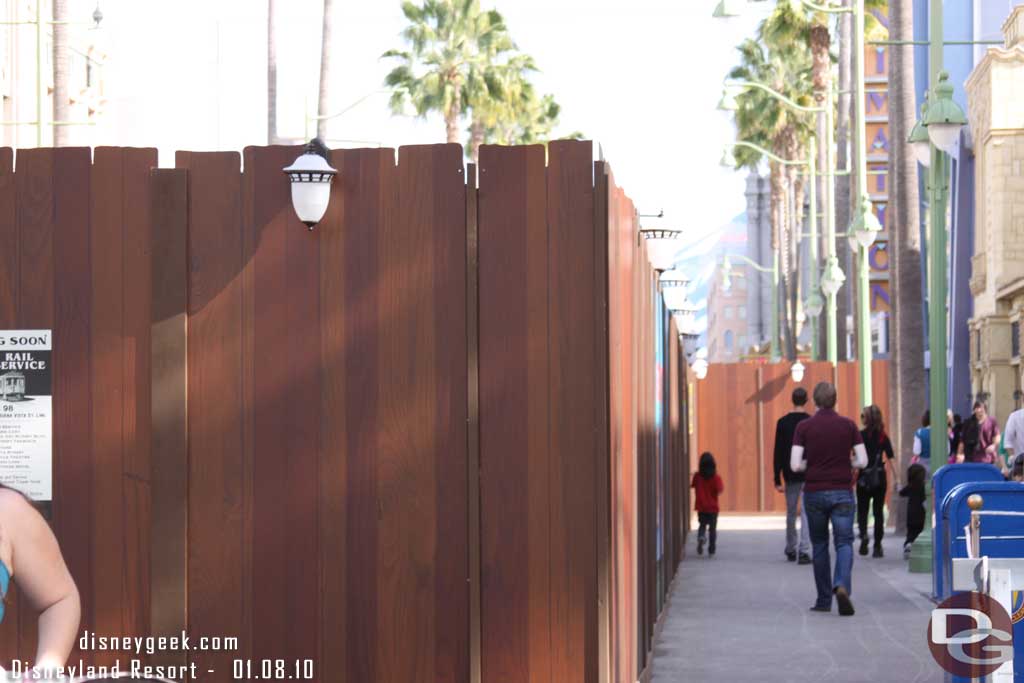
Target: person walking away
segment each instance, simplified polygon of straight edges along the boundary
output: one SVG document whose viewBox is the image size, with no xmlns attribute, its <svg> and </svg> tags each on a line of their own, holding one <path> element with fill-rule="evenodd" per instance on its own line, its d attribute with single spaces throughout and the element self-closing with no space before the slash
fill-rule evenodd
<svg viewBox="0 0 1024 683">
<path fill-rule="evenodd" d="M 718 498 L 724 489 L 723 481 L 716 471 L 716 465 L 713 455 L 709 452 L 703 452 L 699 461 L 698 472 L 693 475 L 691 487 L 695 489 L 695 508 L 698 514 L 699 526 L 698 530 L 697 551 L 698 555 L 702 555 L 705 541 L 707 539 L 709 556 L 715 555 L 717 535 L 716 529 L 719 510 Z"/>
<path fill-rule="evenodd" d="M 921 463 L 914 463 L 907 470 L 907 484 L 899 492 L 899 496 L 908 498 L 907 515 L 907 533 L 903 549 L 904 559 L 908 558 L 911 552 L 913 542 L 924 529 L 925 519 L 925 507 L 926 493 L 925 484 L 928 470 Z"/>
<path fill-rule="evenodd" d="M 958 414 L 953 414 L 950 430 L 950 453 L 952 457 L 951 462 L 955 462 L 957 453 L 962 440 L 963 424 L 963 418 Z"/>
<path fill-rule="evenodd" d="M 912 450 L 913 454 L 911 464 L 921 463 L 925 465 L 926 469 L 930 469 L 930 410 L 926 410 L 923 415 L 921 422 L 922 426 L 915 431 Z"/>
<path fill-rule="evenodd" d="M 973 414 L 964 423 L 959 447 L 956 457 L 956 462 L 976 462 L 993 464 L 997 462 L 997 451 L 1000 435 L 999 428 L 996 420 L 987 414 L 987 405 L 982 401 L 975 401 L 973 408 Z"/>
<path fill-rule="evenodd" d="M 789 561 L 798 561 L 802 565 L 811 563 L 808 525 L 802 497 L 804 478 L 802 473 L 793 472 L 790 466 L 790 458 L 796 426 L 811 416 L 806 412 L 807 392 L 803 387 L 797 387 L 791 394 L 793 409 L 777 421 L 775 434 L 774 453 L 774 484 L 777 491 L 785 494 L 786 506 L 786 541 L 784 553 Z M 798 510 L 800 518 L 799 541 L 796 525 Z"/>
<path fill-rule="evenodd" d="M 797 425 L 791 456 L 792 471 L 805 473 L 804 498 L 810 533 L 817 598 L 811 611 L 828 612 L 835 596 L 840 616 L 849 616 L 855 614 L 851 598 L 852 586 L 854 498 L 851 489 L 851 466 L 862 470 L 867 464 L 867 454 L 861 434 L 852 420 L 839 415 L 835 410 L 837 395 L 835 387 L 827 382 L 820 382 L 813 390 L 813 399 L 818 411 L 810 418 Z M 831 560 L 828 546 L 830 521 L 833 529 L 836 558 L 834 573 L 831 577 Z"/>
<path fill-rule="evenodd" d="M 857 510 L 859 533 L 861 541 L 859 551 L 860 555 L 867 555 L 869 542 L 867 531 L 867 524 L 870 507 L 874 517 L 874 541 L 872 557 L 883 558 L 882 540 L 884 533 L 884 507 L 887 488 L 886 464 L 894 459 L 894 454 L 890 440 L 885 431 L 881 410 L 875 405 L 871 405 L 862 410 L 861 417 L 864 428 L 860 433 L 867 452 L 868 461 L 866 467 L 859 472 L 857 480 Z"/>
</svg>

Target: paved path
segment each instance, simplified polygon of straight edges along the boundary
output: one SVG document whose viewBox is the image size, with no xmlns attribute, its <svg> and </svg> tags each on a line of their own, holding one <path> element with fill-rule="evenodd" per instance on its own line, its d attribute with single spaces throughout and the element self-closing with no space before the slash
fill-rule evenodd
<svg viewBox="0 0 1024 683">
<path fill-rule="evenodd" d="M 784 536 L 779 520 L 761 517 L 749 521 L 721 518 L 716 557 L 698 556 L 695 550 L 696 533 L 692 533 L 672 594 L 664 627 L 654 645 L 653 683 L 678 683 L 682 681 L 835 682 L 868 681 L 872 683 L 943 681 L 942 673 L 927 650 L 926 629 L 932 603 L 927 596 L 931 576 L 909 573 L 902 557 L 902 539 L 889 535 L 884 542 L 885 558 L 875 559 L 855 554 L 852 585 L 855 616 L 839 617 L 834 604 L 832 614 L 809 612 L 815 598 L 812 566 L 786 562 L 783 552 Z"/>
</svg>

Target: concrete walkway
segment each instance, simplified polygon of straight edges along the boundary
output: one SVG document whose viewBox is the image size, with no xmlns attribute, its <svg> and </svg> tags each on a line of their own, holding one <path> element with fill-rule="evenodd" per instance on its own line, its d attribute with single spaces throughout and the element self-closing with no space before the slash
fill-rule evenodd
<svg viewBox="0 0 1024 683">
<path fill-rule="evenodd" d="M 691 533 L 686 556 L 674 585 L 663 630 L 656 639 L 652 672 L 654 683 L 678 683 L 682 681 L 834 682 L 869 681 L 873 683 L 943 681 L 943 675 L 927 649 L 926 632 L 932 604 L 929 598 L 930 574 L 910 574 L 902 557 L 902 539 L 890 534 L 884 541 L 885 558 L 873 559 L 855 554 L 852 585 L 855 616 L 839 617 L 834 604 L 831 614 L 810 612 L 815 596 L 812 566 L 787 562 L 783 554 L 784 528 L 782 518 L 721 518 L 716 557 L 696 555 L 696 533 Z"/>
</svg>

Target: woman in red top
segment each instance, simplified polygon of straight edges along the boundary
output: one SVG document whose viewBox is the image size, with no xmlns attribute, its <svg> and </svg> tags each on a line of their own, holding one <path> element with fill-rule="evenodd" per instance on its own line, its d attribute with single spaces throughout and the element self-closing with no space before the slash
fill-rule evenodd
<svg viewBox="0 0 1024 683">
<path fill-rule="evenodd" d="M 718 497 L 725 487 L 721 478 L 716 472 L 715 460 L 710 452 L 705 452 L 700 456 L 698 472 L 693 475 L 691 486 L 695 491 L 695 508 L 698 514 L 699 527 L 698 531 L 697 554 L 703 554 L 706 531 L 709 528 L 708 541 L 708 554 L 714 556 L 716 549 L 716 529 L 719 510 Z"/>
</svg>

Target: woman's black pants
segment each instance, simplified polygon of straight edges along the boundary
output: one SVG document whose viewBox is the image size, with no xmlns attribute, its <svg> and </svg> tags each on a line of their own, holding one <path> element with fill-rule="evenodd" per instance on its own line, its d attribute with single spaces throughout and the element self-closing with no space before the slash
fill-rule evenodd
<svg viewBox="0 0 1024 683">
<path fill-rule="evenodd" d="M 858 485 L 857 490 L 857 515 L 860 538 L 867 538 L 867 528 L 869 505 L 873 508 L 874 520 L 874 542 L 877 544 L 881 543 L 884 532 L 884 508 L 886 488 L 884 486 L 872 491 L 866 490 Z"/>
</svg>

